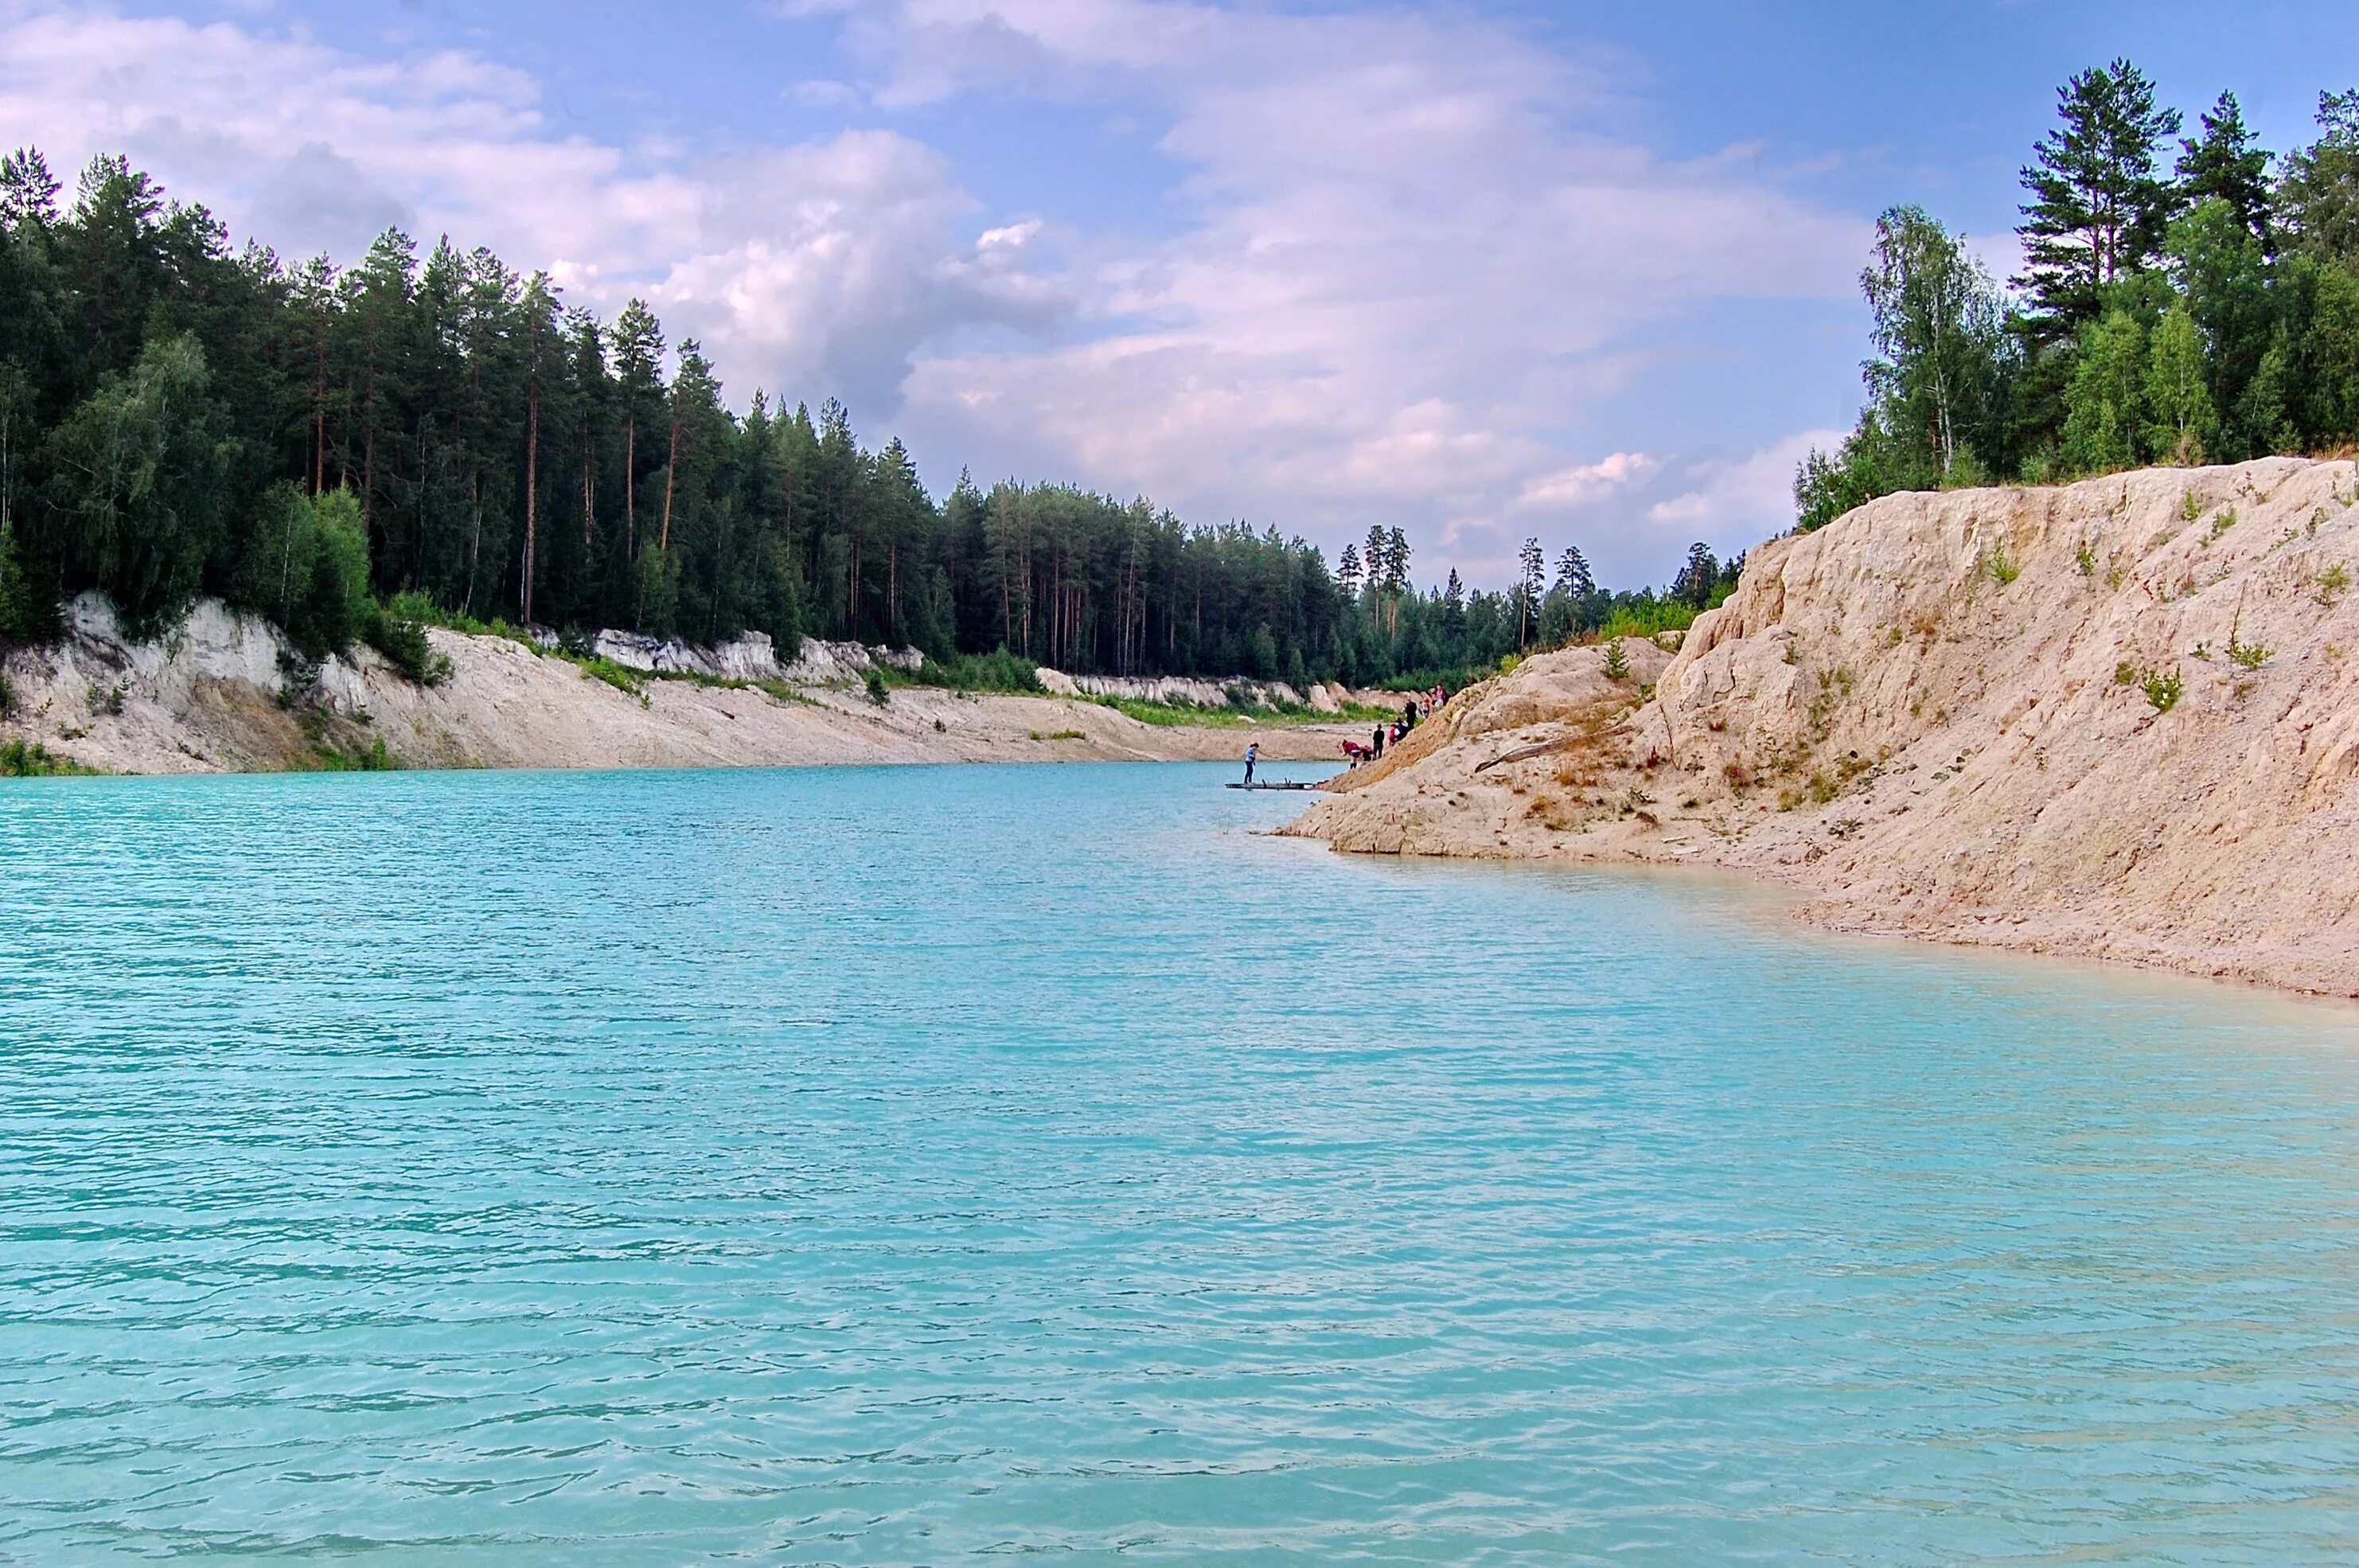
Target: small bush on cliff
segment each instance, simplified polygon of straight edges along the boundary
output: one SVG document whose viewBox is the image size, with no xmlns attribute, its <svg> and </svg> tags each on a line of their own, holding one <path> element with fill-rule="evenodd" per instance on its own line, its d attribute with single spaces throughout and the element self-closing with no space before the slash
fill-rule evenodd
<svg viewBox="0 0 2359 1568">
<path fill-rule="evenodd" d="M 99 771 L 51 752 L 42 745 L 16 737 L 0 745 L 0 777 L 28 778 L 90 775 Z"/>
<path fill-rule="evenodd" d="M 375 772 L 398 770 L 399 765 L 389 755 L 383 737 L 373 737 L 370 746 L 341 747 L 320 742 L 313 746 L 315 770 L 324 772 Z"/>
<path fill-rule="evenodd" d="M 2180 676 L 2175 671 L 2167 674 L 2151 670 L 2144 677 L 2143 688 L 2146 698 L 2158 715 L 2166 713 L 2175 706 L 2184 692 Z"/>
<path fill-rule="evenodd" d="M 2245 643 L 2240 639 L 2241 614 L 2233 622 L 2227 650 L 2230 659 L 2239 667 L 2247 670 L 2256 670 L 2269 659 L 2271 650 L 2265 646 Z"/>
<path fill-rule="evenodd" d="M 1623 638 L 1617 637 L 1609 640 L 1605 646 L 1603 670 L 1609 680 L 1619 681 L 1628 678 L 1630 670 Z"/>
<path fill-rule="evenodd" d="M 450 659 L 433 650 L 422 622 L 391 613 L 385 607 L 372 604 L 364 618 L 363 639 L 383 656 L 405 678 L 421 686 L 437 686 L 449 679 L 452 672 Z"/>
<path fill-rule="evenodd" d="M 2323 607 L 2332 607 L 2348 590 L 2351 583 L 2351 576 L 2347 568 L 2340 563 L 2331 566 L 2320 572 L 2315 580 L 2315 602 Z"/>
<path fill-rule="evenodd" d="M 890 702 L 890 691 L 881 671 L 873 667 L 865 672 L 865 687 L 868 699 L 875 705 L 882 707 Z"/>
<path fill-rule="evenodd" d="M 643 708 L 650 705 L 644 677 L 638 672 L 602 657 L 571 660 L 587 676 L 609 685 L 637 701 Z"/>
</svg>

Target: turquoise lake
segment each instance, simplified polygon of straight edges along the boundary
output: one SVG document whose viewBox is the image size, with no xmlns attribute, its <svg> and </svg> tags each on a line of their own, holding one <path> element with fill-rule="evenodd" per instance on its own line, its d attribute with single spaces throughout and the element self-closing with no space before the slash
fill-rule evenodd
<svg viewBox="0 0 2359 1568">
<path fill-rule="evenodd" d="M 2329 1563 L 2359 1553 L 2359 1011 L 2162 976 L 1813 934 L 1760 892 L 1703 877 L 1367 861 L 1259 834 L 1305 800 L 1219 789 L 1227 768 L 1105 766 L 623 775 L 407 775 L 27 781 L 0 790 L 0 1561 L 38 1563 L 202 1554 L 464 1563 L 926 1563 L 1042 1552 L 1060 1562 L 1484 1564 Z"/>
</svg>

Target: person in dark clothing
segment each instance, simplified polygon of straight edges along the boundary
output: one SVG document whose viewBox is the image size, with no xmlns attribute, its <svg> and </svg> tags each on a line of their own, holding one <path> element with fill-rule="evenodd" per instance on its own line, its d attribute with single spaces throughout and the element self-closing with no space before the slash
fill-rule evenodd
<svg viewBox="0 0 2359 1568">
<path fill-rule="evenodd" d="M 1419 720 L 1419 711 L 1415 700 L 1411 699 L 1405 703 L 1402 724 L 1402 734 L 1413 731 Z"/>
<path fill-rule="evenodd" d="M 1249 744 L 1245 756 L 1245 772 L 1244 782 L 1249 786 L 1254 782 L 1258 746 L 1256 742 Z"/>
<path fill-rule="evenodd" d="M 1379 759 L 1383 754 L 1386 735 L 1383 726 L 1378 726 L 1374 732 L 1372 737 L 1372 755 Z"/>
</svg>

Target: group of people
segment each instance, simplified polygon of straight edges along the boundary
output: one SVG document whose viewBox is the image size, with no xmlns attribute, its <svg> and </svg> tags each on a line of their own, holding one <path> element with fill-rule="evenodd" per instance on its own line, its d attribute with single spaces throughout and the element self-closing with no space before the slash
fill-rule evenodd
<svg viewBox="0 0 2359 1568">
<path fill-rule="evenodd" d="M 1400 717 L 1389 724 L 1376 727 L 1367 746 L 1348 739 L 1342 746 L 1347 760 L 1354 764 L 1381 757 L 1387 745 L 1396 745 L 1416 728 L 1421 717 L 1429 718 L 1448 702 L 1448 692 L 1439 683 L 1428 691 L 1409 697 L 1405 702 Z M 1252 742 L 1245 747 L 1244 784 L 1254 785 L 1258 758 L 1258 742 Z M 1420 714 L 1420 699 L 1425 705 Z"/>
<path fill-rule="evenodd" d="M 1397 745 L 1416 728 L 1420 720 L 1419 697 L 1426 702 L 1422 717 L 1429 717 L 1447 702 L 1448 694 L 1442 685 L 1438 684 L 1426 691 L 1411 697 L 1405 702 L 1401 716 L 1388 725 L 1380 725 L 1372 734 L 1371 742 L 1365 747 L 1353 741 L 1343 742 L 1343 748 L 1348 760 L 1355 764 L 1381 757 L 1388 745 Z"/>
</svg>

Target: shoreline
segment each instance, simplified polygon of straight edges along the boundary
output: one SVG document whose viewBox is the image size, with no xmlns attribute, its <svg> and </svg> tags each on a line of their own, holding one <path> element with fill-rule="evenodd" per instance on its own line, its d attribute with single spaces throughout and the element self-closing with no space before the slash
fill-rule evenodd
<svg viewBox="0 0 2359 1568">
<path fill-rule="evenodd" d="M 368 648 L 323 661 L 307 680 L 269 626 L 207 601 L 168 637 L 145 644 L 125 639 L 104 607 L 78 603 L 59 643 L 13 650 L 1 667 L 13 700 L 0 739 L 39 747 L 51 758 L 95 772 L 136 775 L 411 768 L 593 769 L 1049 761 L 1240 761 L 1245 746 L 1258 742 L 1266 762 L 1343 763 L 1343 742 L 1366 733 L 1356 718 L 1290 722 L 1206 712 L 1204 723 L 1149 723 L 1090 696 L 967 692 L 897 683 L 879 705 L 856 681 L 730 680 L 591 666 L 504 637 L 429 628 L 426 636 L 450 673 L 430 687 L 408 680 Z"/>
</svg>

